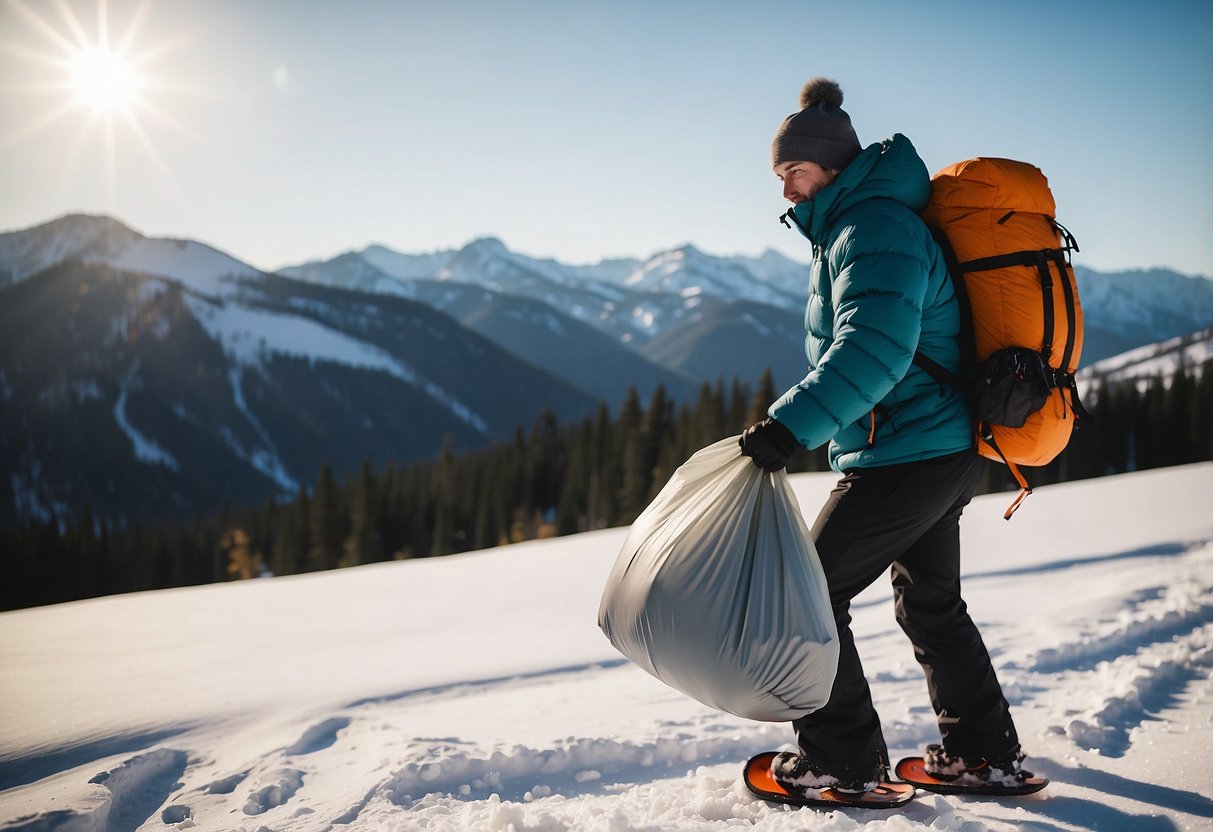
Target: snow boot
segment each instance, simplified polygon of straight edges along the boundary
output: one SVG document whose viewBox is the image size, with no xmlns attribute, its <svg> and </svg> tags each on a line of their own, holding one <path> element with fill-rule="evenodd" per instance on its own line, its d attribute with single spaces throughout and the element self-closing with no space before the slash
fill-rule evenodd
<svg viewBox="0 0 1213 832">
<path fill-rule="evenodd" d="M 961 786 L 990 786 L 1012 788 L 1021 786 L 1035 775 L 1021 766 L 1025 756 L 1021 751 L 998 760 L 967 758 L 952 754 L 940 744 L 928 745 L 923 756 L 925 772 L 935 778 Z"/>
<path fill-rule="evenodd" d="M 781 752 L 771 760 L 771 774 L 774 780 L 793 794 L 832 789 L 845 794 L 859 794 L 876 788 L 886 777 L 883 768 L 878 766 L 866 774 L 849 776 L 840 778 L 816 766 L 803 756 L 788 752 Z"/>
</svg>

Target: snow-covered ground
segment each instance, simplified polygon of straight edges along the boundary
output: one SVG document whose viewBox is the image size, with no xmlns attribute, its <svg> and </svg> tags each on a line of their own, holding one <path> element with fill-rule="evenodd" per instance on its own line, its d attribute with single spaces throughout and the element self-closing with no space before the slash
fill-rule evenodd
<svg viewBox="0 0 1213 832">
<path fill-rule="evenodd" d="M 1016 800 L 925 795 L 899 811 L 790 809 L 755 800 L 739 783 L 740 764 L 753 753 L 790 742 L 789 726 L 749 722 L 711 710 L 666 687 L 619 657 L 596 627 L 599 594 L 626 530 L 611 530 L 440 559 L 372 565 L 329 573 L 124 596 L 0 614 L 0 827 L 25 830 L 506 830 L 628 832 L 688 829 L 829 830 L 1192 830 L 1213 828 L 1213 463 L 1037 489 L 1009 524 L 1001 519 L 1009 494 L 978 498 L 965 516 L 966 595 L 992 652 L 1034 769 L 1053 780 L 1044 793 Z M 880 581 L 855 603 L 855 629 L 893 755 L 910 754 L 937 737 L 920 670 L 894 621 L 887 587 Z M 810 519 L 832 485 L 830 475 L 794 476 L 798 497 Z"/>
</svg>

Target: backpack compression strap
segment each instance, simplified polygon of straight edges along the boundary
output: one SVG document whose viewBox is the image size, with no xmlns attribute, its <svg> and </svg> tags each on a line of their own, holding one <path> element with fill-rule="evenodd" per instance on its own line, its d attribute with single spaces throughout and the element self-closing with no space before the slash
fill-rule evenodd
<svg viewBox="0 0 1213 832">
<path fill-rule="evenodd" d="M 994 451 L 1007 467 L 1015 479 L 1021 490 L 1019 494 L 1004 514 L 1004 520 L 1010 520 L 1025 498 L 1034 492 L 1016 464 L 1007 459 L 998 446 L 993 434 L 991 425 L 983 421 L 978 421 L 978 430 L 980 438 Z"/>
</svg>

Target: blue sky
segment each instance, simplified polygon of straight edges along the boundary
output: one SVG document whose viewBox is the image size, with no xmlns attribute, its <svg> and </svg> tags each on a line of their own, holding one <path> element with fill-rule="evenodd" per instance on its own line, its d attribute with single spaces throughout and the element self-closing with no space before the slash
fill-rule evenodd
<svg viewBox="0 0 1213 832">
<path fill-rule="evenodd" d="M 838 79 L 863 144 L 899 131 L 909 136 L 932 171 L 958 159 L 989 154 L 1032 161 L 1047 173 L 1059 203 L 1059 217 L 1083 244 L 1079 262 L 1104 269 L 1162 266 L 1213 276 L 1213 4 L 1206 2 L 752 2 L 311 2 L 307 0 L 109 0 L 105 7 L 111 45 L 130 32 L 129 52 L 140 57 L 144 105 L 132 109 L 134 125 L 113 115 L 112 145 L 107 145 L 104 116 L 69 100 L 62 68 L 46 58 L 66 54 L 50 30 L 71 38 L 73 18 L 90 41 L 98 30 L 98 0 L 0 0 L 0 229 L 23 228 L 72 211 L 113 214 L 143 233 L 200 239 L 267 269 L 381 242 L 404 252 L 456 247 L 478 236 L 497 235 L 516 251 L 581 263 L 612 256 L 642 256 L 688 242 L 714 254 L 756 254 L 769 247 L 805 261 L 805 242 L 776 222 L 785 205 L 769 165 L 769 140 L 808 76 L 823 74 Z"/>
</svg>

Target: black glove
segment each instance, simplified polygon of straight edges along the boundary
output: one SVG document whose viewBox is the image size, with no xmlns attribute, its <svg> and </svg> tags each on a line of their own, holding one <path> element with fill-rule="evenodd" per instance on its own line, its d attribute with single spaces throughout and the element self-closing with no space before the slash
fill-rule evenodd
<svg viewBox="0 0 1213 832">
<path fill-rule="evenodd" d="M 744 456 L 751 457 L 755 465 L 770 473 L 783 469 L 791 456 L 801 445 L 789 429 L 773 418 L 768 418 L 747 428 L 739 438 L 739 445 Z"/>
</svg>

